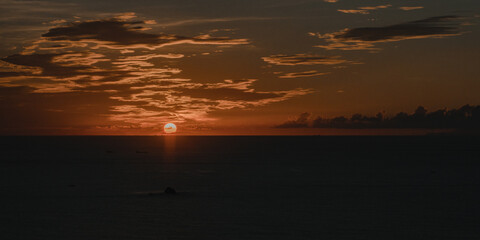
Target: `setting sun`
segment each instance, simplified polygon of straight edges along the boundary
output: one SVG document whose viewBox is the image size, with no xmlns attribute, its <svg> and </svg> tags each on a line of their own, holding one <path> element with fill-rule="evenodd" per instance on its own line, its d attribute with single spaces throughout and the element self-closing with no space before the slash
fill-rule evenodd
<svg viewBox="0 0 480 240">
<path fill-rule="evenodd" d="M 175 133 L 177 130 L 177 128 L 175 124 L 171 123 L 167 123 L 164 127 L 164 132 L 168 134 L 171 133 Z"/>
</svg>

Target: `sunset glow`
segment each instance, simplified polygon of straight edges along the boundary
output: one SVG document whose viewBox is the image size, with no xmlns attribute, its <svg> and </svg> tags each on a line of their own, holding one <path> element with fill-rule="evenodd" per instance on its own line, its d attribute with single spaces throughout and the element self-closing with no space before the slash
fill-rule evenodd
<svg viewBox="0 0 480 240">
<path fill-rule="evenodd" d="M 126 239 L 361 239 L 378 240 L 401 239 L 480 239 L 480 190 L 480 29 L 480 0 L 72 0 L 0 0 L 0 145 L 2 170 L 0 185 L 2 207 L 1 240 L 34 239 L 62 240 L 75 238 L 93 240 Z"/>
<path fill-rule="evenodd" d="M 0 57 L 0 134 L 90 135 L 155 134 L 167 121 L 182 124 L 182 134 L 229 134 L 237 132 L 251 134 L 267 132 L 271 134 L 287 134 L 319 131 L 315 120 L 345 117 L 349 122 L 355 113 L 374 118 L 379 112 L 391 119 L 398 113 L 412 114 L 419 105 L 430 112 L 480 104 L 479 58 L 480 18 L 478 1 L 438 1 L 434 0 L 406 1 L 399 0 L 362 2 L 325 0 L 311 1 L 242 1 L 233 5 L 227 1 L 199 1 L 186 4 L 181 2 L 149 1 L 134 4 L 130 1 L 29 1 L 7 0 L 0 3 L 1 24 Z M 298 119 L 304 122 L 296 125 L 283 124 Z M 309 114 L 305 120 L 300 117 L 305 113 Z"/>
</svg>

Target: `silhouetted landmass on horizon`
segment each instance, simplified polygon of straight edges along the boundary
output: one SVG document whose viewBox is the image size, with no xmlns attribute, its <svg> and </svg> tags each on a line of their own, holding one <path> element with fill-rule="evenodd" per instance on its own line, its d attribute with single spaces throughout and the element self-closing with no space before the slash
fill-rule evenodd
<svg viewBox="0 0 480 240">
<path fill-rule="evenodd" d="M 457 109 L 440 109 L 429 113 L 424 107 L 420 106 L 411 114 L 400 112 L 392 117 L 385 117 L 383 113 L 379 113 L 375 116 L 365 116 L 358 113 L 353 115 L 349 118 L 342 116 L 329 119 L 319 117 L 311 118 L 311 113 L 302 113 L 297 119 L 285 122 L 274 127 L 279 128 L 340 128 L 349 129 L 388 128 L 392 129 L 399 128 L 446 129 L 480 129 L 480 105 L 475 106 L 465 105 Z"/>
</svg>

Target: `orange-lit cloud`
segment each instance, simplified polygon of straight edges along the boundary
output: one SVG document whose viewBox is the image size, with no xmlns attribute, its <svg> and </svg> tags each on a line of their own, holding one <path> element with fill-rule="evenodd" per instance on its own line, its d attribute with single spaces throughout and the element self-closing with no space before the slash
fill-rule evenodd
<svg viewBox="0 0 480 240">
<path fill-rule="evenodd" d="M 81 52 L 79 53 L 68 53 L 56 56 L 51 59 L 51 63 L 60 65 L 61 66 L 90 66 L 97 63 L 102 62 L 108 62 L 111 60 L 106 58 L 105 59 L 105 55 L 96 53 L 88 52 Z"/>
<path fill-rule="evenodd" d="M 285 55 L 279 54 L 281 55 L 274 55 L 267 57 L 261 58 L 266 62 L 271 64 L 280 65 L 287 65 L 291 66 L 300 65 L 335 65 L 345 63 L 349 63 L 349 61 L 342 59 L 338 56 L 324 56 L 313 54 L 305 54 Z"/>
<path fill-rule="evenodd" d="M 319 72 L 315 70 L 310 70 L 312 71 L 297 72 L 285 73 L 278 77 L 281 78 L 292 78 L 309 77 L 320 76 L 330 74 L 327 72 Z"/>
<path fill-rule="evenodd" d="M 203 84 L 186 81 L 182 81 L 178 83 L 174 81 L 169 84 L 162 86 L 151 85 L 141 89 L 137 92 L 124 97 L 120 97 L 112 96 L 111 98 L 128 104 L 116 106 L 114 108 L 115 113 L 110 116 L 112 120 L 120 120 L 126 122 L 138 124 L 145 126 L 152 126 L 158 123 L 161 118 L 162 122 L 169 121 L 183 122 L 188 121 L 204 121 L 215 120 L 207 116 L 209 112 L 217 110 L 226 110 L 236 108 L 240 109 L 264 105 L 287 100 L 293 97 L 308 94 L 314 91 L 310 89 L 298 89 L 283 91 L 258 91 L 253 88 L 254 79 L 246 80 L 225 80 L 224 82 Z M 147 116 L 155 116 L 151 119 L 145 117 Z"/>
<path fill-rule="evenodd" d="M 364 7 L 360 7 L 357 9 L 338 9 L 337 11 L 344 13 L 359 14 L 370 14 L 370 11 L 375 10 L 381 9 L 385 9 L 390 7 L 393 6 L 389 4 L 387 5 L 369 6 Z"/>
<path fill-rule="evenodd" d="M 182 44 L 217 45 L 240 45 L 249 43 L 248 39 L 233 39 L 225 37 L 216 37 L 206 34 L 193 37 L 188 37 L 171 34 L 164 34 L 146 33 L 140 25 L 145 23 L 145 21 L 125 21 L 135 17 L 134 15 L 128 15 L 110 19 L 90 21 L 75 22 L 62 26 L 52 28 L 46 33 L 42 35 L 46 40 L 61 42 L 79 42 L 95 44 L 97 48 L 104 47 L 114 49 L 122 49 L 131 48 L 129 49 L 143 48 L 152 50 L 168 46 Z"/>
<path fill-rule="evenodd" d="M 388 8 L 392 6 L 393 5 L 388 4 L 386 5 L 370 6 L 363 7 L 359 7 L 359 9 L 366 10 L 375 10 Z"/>
<path fill-rule="evenodd" d="M 231 22 L 240 21 L 256 21 L 271 20 L 276 18 L 266 17 L 226 17 L 224 18 L 199 18 L 185 19 L 169 22 L 167 22 L 157 23 L 158 26 L 165 27 L 175 27 L 189 25 L 195 25 L 209 23 Z"/>
<path fill-rule="evenodd" d="M 369 14 L 370 12 L 366 10 L 356 9 L 348 9 L 350 10 L 344 9 L 338 9 L 337 11 L 344 13 L 359 14 Z"/>
<path fill-rule="evenodd" d="M 422 9 L 425 7 L 421 6 L 414 6 L 410 7 L 404 6 L 406 7 L 400 7 L 398 8 L 405 11 L 416 10 Z"/>
<path fill-rule="evenodd" d="M 37 75 L 42 73 L 42 68 L 38 67 L 31 66 L 19 65 L 0 60 L 0 77 L 2 77 L 10 75 L 18 75 L 24 73 L 28 74 Z"/>
<path fill-rule="evenodd" d="M 194 1 L 184 4 L 179 1 L 151 1 L 146 5 L 121 0 L 109 5 L 108 1 L 2 0 L 0 6 L 0 134 L 48 134 L 67 133 L 75 134 L 160 133 L 165 122 L 178 122 L 180 131 L 192 126 L 208 127 L 220 132 L 252 126 L 278 131 L 270 127 L 296 113 L 309 112 L 327 117 L 350 114 L 359 110 L 369 114 L 380 109 L 391 112 L 402 111 L 417 103 L 437 108 L 452 107 L 467 103 L 476 104 L 480 99 L 475 92 L 477 71 L 475 57 L 478 17 L 443 16 L 414 21 L 413 17 L 434 11 L 468 14 L 480 4 L 473 1 L 438 5 L 426 12 L 413 10 L 433 4 L 393 1 L 288 0 L 270 1 L 239 1 L 234 4 L 214 0 Z M 289 119 L 295 124 L 304 124 L 308 116 Z M 379 54 L 371 54 L 384 48 L 389 50 Z M 424 39 L 402 44 L 407 39 Z M 352 52 L 342 50 L 366 50 Z"/>
<path fill-rule="evenodd" d="M 193 37 L 185 37 L 173 34 L 164 34 L 150 33 L 139 27 L 145 21 L 131 21 L 137 16 L 133 13 L 125 13 L 109 19 L 88 21 L 81 21 L 53 27 L 38 40 L 27 46 L 23 52 L 2 58 L 0 62 L 0 86 L 12 91 L 21 88 L 28 94 L 38 95 L 47 94 L 96 94 L 108 100 L 109 108 L 101 114 L 104 118 L 120 127 L 125 126 L 143 128 L 157 127 L 163 122 L 169 121 L 178 122 L 198 122 L 216 120 L 208 114 L 213 111 L 251 108 L 288 100 L 294 97 L 309 94 L 314 90 L 301 88 L 286 90 L 257 90 L 254 85 L 257 79 L 229 80 L 218 82 L 198 83 L 194 79 L 175 77 L 183 71 L 178 66 L 179 61 L 184 60 L 185 52 L 171 52 L 161 49 L 165 46 L 182 44 L 201 45 L 248 45 L 248 40 L 223 37 L 214 37 L 208 34 L 204 34 Z M 337 64 L 345 61 L 335 57 L 320 59 L 310 59 L 305 55 L 303 60 L 297 59 L 297 62 L 308 61 L 312 64 Z M 206 49 L 200 49 L 196 54 L 204 53 Z M 220 54 L 223 50 L 212 50 Z M 55 108 L 59 112 L 63 110 Z"/>
</svg>

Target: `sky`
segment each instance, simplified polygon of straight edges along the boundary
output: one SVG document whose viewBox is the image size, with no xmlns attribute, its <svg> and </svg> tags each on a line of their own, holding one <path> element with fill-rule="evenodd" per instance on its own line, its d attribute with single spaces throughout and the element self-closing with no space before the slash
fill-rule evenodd
<svg viewBox="0 0 480 240">
<path fill-rule="evenodd" d="M 179 134 L 313 134 L 313 129 L 286 129 L 273 127 L 307 113 L 313 117 L 330 118 L 358 113 L 373 116 L 380 112 L 387 116 L 400 112 L 412 112 L 420 105 L 429 110 L 457 108 L 465 104 L 480 105 L 480 43 L 480 2 L 476 0 L 261 0 L 176 0 L 98 1 L 88 0 L 62 1 L 58 0 L 40 1 L 0 0 L 0 135 L 155 135 L 163 133 L 163 126 L 170 122 L 177 125 Z"/>
</svg>

